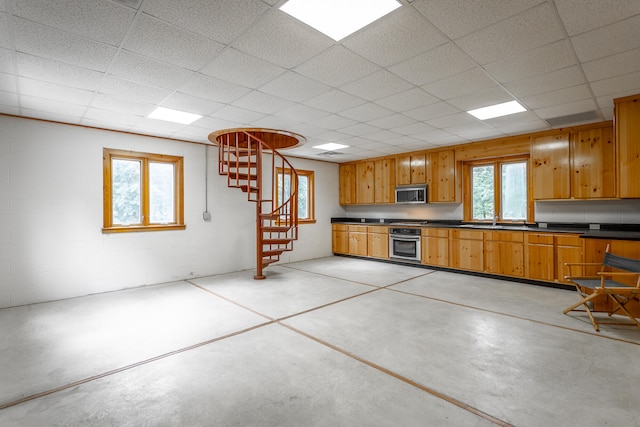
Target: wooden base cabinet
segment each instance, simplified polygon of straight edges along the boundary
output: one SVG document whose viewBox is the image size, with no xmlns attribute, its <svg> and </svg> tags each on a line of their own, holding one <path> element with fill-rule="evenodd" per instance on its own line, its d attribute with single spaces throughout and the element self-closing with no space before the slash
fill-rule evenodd
<svg viewBox="0 0 640 427">
<path fill-rule="evenodd" d="M 340 254 L 349 254 L 349 248 L 348 225 L 344 224 L 332 224 L 332 252 Z"/>
<path fill-rule="evenodd" d="M 389 227 L 383 226 L 369 226 L 367 228 L 368 256 L 371 257 L 385 259 L 389 259 Z"/>
<path fill-rule="evenodd" d="M 484 253 L 485 263 L 485 272 L 489 273 L 519 277 L 524 277 L 524 233 L 512 231 L 490 231 L 485 233 Z"/>
<path fill-rule="evenodd" d="M 548 233 L 525 233 L 525 276 L 530 279 L 554 282 L 555 276 L 555 259 L 554 238 L 552 234 Z"/>
<path fill-rule="evenodd" d="M 349 225 L 349 254 L 359 256 L 368 256 L 367 237 L 367 226 L 359 226 Z"/>
<path fill-rule="evenodd" d="M 484 268 L 484 246 L 483 231 L 475 230 L 466 230 L 452 229 L 450 243 L 450 267 L 482 272 Z"/>
<path fill-rule="evenodd" d="M 421 261 L 423 264 L 444 267 L 449 267 L 449 229 L 433 228 L 423 228 L 421 231 Z"/>
<path fill-rule="evenodd" d="M 563 277 L 569 275 L 569 269 L 563 264 L 568 263 L 582 263 L 584 259 L 584 239 L 580 239 L 580 235 L 566 234 L 554 236 L 556 267 L 556 274 L 555 281 L 562 283 L 568 283 L 570 282 Z M 583 269 L 573 267 L 571 274 L 580 276 L 584 274 Z"/>
</svg>

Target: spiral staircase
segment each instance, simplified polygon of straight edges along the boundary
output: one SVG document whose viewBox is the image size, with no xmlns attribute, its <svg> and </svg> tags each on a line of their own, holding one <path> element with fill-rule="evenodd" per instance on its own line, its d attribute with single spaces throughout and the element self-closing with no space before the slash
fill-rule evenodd
<svg viewBox="0 0 640 427">
<path fill-rule="evenodd" d="M 280 254 L 293 250 L 293 241 L 298 239 L 298 180 L 297 173 L 287 159 L 276 150 L 295 146 L 304 142 L 304 138 L 294 133 L 270 129 L 244 128 L 236 128 L 212 132 L 209 136 L 209 140 L 218 146 L 218 173 L 227 177 L 227 185 L 231 188 L 237 188 L 247 194 L 247 200 L 256 204 L 256 272 L 254 279 L 266 279 L 262 269 L 280 260 Z M 281 185 L 274 189 L 277 173 L 281 174 L 279 182 L 284 184 L 286 175 L 290 177 L 289 185 Z"/>
</svg>

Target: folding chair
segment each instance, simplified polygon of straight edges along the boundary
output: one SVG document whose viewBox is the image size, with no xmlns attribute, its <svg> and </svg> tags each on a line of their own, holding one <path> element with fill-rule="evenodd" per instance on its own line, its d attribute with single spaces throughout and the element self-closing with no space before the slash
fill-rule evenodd
<svg viewBox="0 0 640 427">
<path fill-rule="evenodd" d="M 609 317 L 621 310 L 640 329 L 640 323 L 625 307 L 630 300 L 637 300 L 640 295 L 640 260 L 619 256 L 609 252 L 609 246 L 607 246 L 602 264 L 592 263 L 564 263 L 569 269 L 569 276 L 564 276 L 574 285 L 581 296 L 581 300 L 564 310 L 564 314 L 574 310 L 582 304 L 595 330 L 599 332 L 599 327 L 590 307 L 592 300 L 602 295 L 606 295 L 614 304 L 614 310 L 608 312 Z M 571 267 L 586 267 L 588 266 L 602 266 L 596 276 L 571 276 Z M 626 278 L 632 278 L 635 282 L 634 286 L 616 281 Z M 629 325 L 629 323 L 605 322 L 599 324 L 618 324 Z M 617 271 L 609 271 L 613 268 Z"/>
</svg>

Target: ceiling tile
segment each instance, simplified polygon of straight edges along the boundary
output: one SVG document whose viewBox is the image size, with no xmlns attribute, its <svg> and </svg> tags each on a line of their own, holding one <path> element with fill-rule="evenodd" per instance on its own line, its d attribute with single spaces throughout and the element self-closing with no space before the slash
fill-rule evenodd
<svg viewBox="0 0 640 427">
<path fill-rule="evenodd" d="M 128 114 L 122 112 L 99 109 L 93 108 L 89 108 L 84 116 L 85 119 L 100 122 L 107 124 L 112 123 L 123 126 L 130 126 L 134 125 L 142 120 L 143 116 L 136 116 Z"/>
<path fill-rule="evenodd" d="M 224 44 L 228 44 L 248 28 L 263 14 L 270 8 L 260 0 L 181 0 L 177 8 L 175 0 L 155 0 L 144 2 L 144 12 L 180 27 L 200 34 Z"/>
<path fill-rule="evenodd" d="M 464 51 L 481 64 L 487 64 L 507 57 L 543 46 L 564 38 L 564 33 L 551 6 L 547 3 L 543 3 L 518 15 L 514 16 L 489 27 L 461 38 L 456 42 Z"/>
<path fill-rule="evenodd" d="M 250 93 L 235 101 L 233 105 L 250 110 L 260 112 L 266 114 L 273 114 L 279 111 L 292 107 L 295 103 L 289 100 L 285 100 L 285 99 L 258 91 L 251 91 Z"/>
<path fill-rule="evenodd" d="M 431 49 L 448 41 L 441 33 L 421 16 L 413 11 L 411 7 L 402 7 L 343 40 L 342 44 L 353 51 L 363 56 L 376 64 L 385 67 L 395 64 Z"/>
<path fill-rule="evenodd" d="M 24 108 L 24 107 L 20 110 L 22 116 L 28 117 L 35 118 L 48 121 L 56 121 L 66 123 L 78 124 L 81 122 L 81 118 L 78 116 L 71 116 L 60 112 L 65 111 L 64 108 L 60 110 L 55 111 L 50 111 L 40 107 L 36 109 Z M 47 105 L 47 108 L 56 108 L 51 105 Z M 62 105 L 62 103 L 59 103 L 58 106 Z"/>
<path fill-rule="evenodd" d="M 236 122 L 245 123 L 250 123 L 259 119 L 263 117 L 265 114 L 237 107 L 232 105 L 226 105 L 212 114 L 212 117 L 218 119 Z"/>
<path fill-rule="evenodd" d="M 17 93 L 18 89 L 17 84 L 17 80 L 15 76 L 11 74 L 5 73 L 0 73 L 0 90 Z"/>
<path fill-rule="evenodd" d="M 613 94 L 622 94 L 631 95 L 640 93 L 640 71 L 635 72 L 607 79 L 600 80 L 591 84 L 592 89 L 595 95 L 599 97 L 601 96 Z"/>
<path fill-rule="evenodd" d="M 608 25 L 631 16 L 640 14 L 640 3 L 636 0 L 597 0 L 593 1 L 575 0 L 555 0 L 555 4 L 559 14 L 569 35 L 571 36 L 586 32 L 600 27 Z"/>
<path fill-rule="evenodd" d="M 13 59 L 14 55 L 13 51 L 8 49 L 0 48 L 0 72 L 5 72 L 9 73 L 9 72 L 13 73 L 14 71 Z"/>
<path fill-rule="evenodd" d="M 609 56 L 582 64 L 583 70 L 588 78 L 591 82 L 626 74 L 631 73 L 637 70 L 640 64 L 640 48 L 636 49 Z"/>
<path fill-rule="evenodd" d="M 224 106 L 224 104 L 205 98 L 177 92 L 171 95 L 160 103 L 161 106 L 182 111 L 203 115 L 209 115 L 215 112 Z"/>
<path fill-rule="evenodd" d="M 19 103 L 18 102 L 18 97 L 16 93 L 7 92 L 3 91 L 0 91 L 0 104 L 4 106 L 18 107 Z"/>
<path fill-rule="evenodd" d="M 424 121 L 453 114 L 460 112 L 460 110 L 454 107 L 447 103 L 443 102 L 438 102 L 433 104 L 432 104 L 412 110 L 404 112 L 403 114 L 420 121 Z"/>
<path fill-rule="evenodd" d="M 587 99 L 591 97 L 592 95 L 587 85 L 578 85 L 565 89 L 561 89 L 546 93 L 525 98 L 522 98 L 522 103 L 530 109 L 536 110 L 539 109 Z"/>
<path fill-rule="evenodd" d="M 568 67 L 576 64 L 570 43 L 566 40 L 561 40 L 545 46 L 520 54 L 516 55 L 485 65 L 485 70 L 497 80 L 501 83 L 506 83 L 522 79 L 531 76 L 545 73 Z"/>
<path fill-rule="evenodd" d="M 345 110 L 353 108 L 366 102 L 365 100 L 346 93 L 339 90 L 335 89 L 304 102 L 307 105 L 334 113 L 338 113 Z"/>
<path fill-rule="evenodd" d="M 534 109 L 535 114 L 541 118 L 546 119 L 574 114 L 596 110 L 597 107 L 593 99 L 588 99 L 570 103 L 566 103 L 558 106 L 547 107 L 538 109 Z"/>
<path fill-rule="evenodd" d="M 90 103 L 94 95 L 94 92 L 85 90 L 42 81 L 28 78 L 19 78 L 19 90 L 21 94 L 26 95 L 75 104 L 86 105 Z"/>
<path fill-rule="evenodd" d="M 81 38 L 75 35 L 19 18 L 14 18 L 13 23 L 16 42 L 16 49 L 21 52 L 27 53 L 70 64 L 80 66 L 98 71 L 106 71 L 110 64 L 116 52 L 115 47 Z"/>
<path fill-rule="evenodd" d="M 366 103 L 350 109 L 339 113 L 342 116 L 358 121 L 362 121 L 364 122 L 377 119 L 388 115 L 393 114 L 393 112 L 385 108 L 372 103 Z"/>
<path fill-rule="evenodd" d="M 90 90 L 97 90 L 104 73 L 70 65 L 47 59 L 21 53 L 17 53 L 17 67 L 21 76 L 29 77 L 73 87 Z"/>
<path fill-rule="evenodd" d="M 66 31 L 87 38 L 116 46 L 120 45 L 135 15 L 135 10 L 121 5 L 115 2 L 103 1 L 69 0 L 62 1 L 40 0 L 22 0 L 12 2 L 12 13 L 17 16 Z"/>
<path fill-rule="evenodd" d="M 336 114 L 331 114 L 322 118 L 312 121 L 312 124 L 321 128 L 326 129 L 330 129 L 339 130 L 346 127 L 356 125 L 357 121 L 340 116 Z"/>
<path fill-rule="evenodd" d="M 257 88 L 285 72 L 286 69 L 254 56 L 239 51 L 231 48 L 227 48 L 212 62 L 200 70 L 204 74 L 241 85 L 253 89 Z"/>
<path fill-rule="evenodd" d="M 455 135 L 468 139 L 472 138 L 478 140 L 496 137 L 503 136 L 503 132 L 482 122 L 476 121 L 477 122 L 446 128 L 446 131 Z"/>
<path fill-rule="evenodd" d="M 518 14 L 544 1 L 545 0 L 494 0 L 488 1 L 466 0 L 416 0 L 411 4 L 417 9 L 451 39 L 455 39 Z"/>
<path fill-rule="evenodd" d="M 194 73 L 185 69 L 169 64 L 128 52 L 122 50 L 117 57 L 110 71 L 111 74 L 140 83 L 167 89 L 175 89 L 179 87 L 192 77 Z"/>
<path fill-rule="evenodd" d="M 0 13 L 0 47 L 12 48 L 10 41 L 12 40 L 10 36 L 8 24 L 7 17 L 6 13 Z"/>
<path fill-rule="evenodd" d="M 438 102 L 440 100 L 420 88 L 412 88 L 407 91 L 401 92 L 382 99 L 376 100 L 376 103 L 384 107 L 395 111 L 402 112 L 415 109 L 424 106 Z"/>
<path fill-rule="evenodd" d="M 199 74 L 196 75 L 179 88 L 181 92 L 200 97 L 206 97 L 214 101 L 222 103 L 228 103 L 234 101 L 250 92 L 250 89 L 239 86 L 232 83 Z"/>
<path fill-rule="evenodd" d="M 260 88 L 260 91 L 284 98 L 296 102 L 301 102 L 320 95 L 329 91 L 331 87 L 317 81 L 310 79 L 292 71 L 288 71 L 274 79 Z"/>
<path fill-rule="evenodd" d="M 424 133 L 430 131 L 434 129 L 433 127 L 425 123 L 421 122 L 414 122 L 414 123 L 402 126 L 396 128 L 392 128 L 391 131 L 398 133 L 402 135 L 410 136 Z"/>
<path fill-rule="evenodd" d="M 0 11 L 5 11 L 6 9 L 5 4 L 5 0 L 0 0 Z"/>
<path fill-rule="evenodd" d="M 343 91 L 367 100 L 372 101 L 388 97 L 396 93 L 405 91 L 411 88 L 411 84 L 393 74 L 386 70 L 381 70 L 377 72 L 345 85 L 340 88 Z"/>
<path fill-rule="evenodd" d="M 447 102 L 455 107 L 459 108 L 461 110 L 466 111 L 491 105 L 505 102 L 512 101 L 513 97 L 500 86 L 496 86 L 486 91 L 473 93 L 448 100 Z"/>
<path fill-rule="evenodd" d="M 133 52 L 195 71 L 201 68 L 213 58 L 215 54 L 223 50 L 223 45 L 191 32 L 173 26 L 145 14 L 142 14 L 133 27 L 130 34 L 124 44 L 124 48 Z"/>
<path fill-rule="evenodd" d="M 274 63 L 286 68 L 290 69 L 310 59 L 334 44 L 332 40 L 298 21 L 283 12 L 275 11 L 264 16 L 259 25 L 254 26 L 232 43 L 232 47 L 255 56 Z"/>
<path fill-rule="evenodd" d="M 623 21 L 585 33 L 572 37 L 571 40 L 579 59 L 583 62 L 589 61 L 640 47 L 640 14 Z"/>
<path fill-rule="evenodd" d="M 465 112 L 459 112 L 454 114 L 425 121 L 426 123 L 435 128 L 447 128 L 464 125 L 471 123 L 477 122 L 479 120 Z"/>
<path fill-rule="evenodd" d="M 295 68 L 298 73 L 322 82 L 329 85 L 338 86 L 351 82 L 379 70 L 380 67 L 353 52 L 341 45 L 337 45 L 328 49 Z"/>
<path fill-rule="evenodd" d="M 212 132 L 217 130 L 233 128 L 244 127 L 246 123 L 226 120 L 221 119 L 214 117 L 206 116 L 194 122 L 190 127 L 195 126 L 199 128 L 206 129 L 207 135 Z"/>
<path fill-rule="evenodd" d="M 156 135 L 161 135 L 165 132 L 175 132 L 185 128 L 184 124 L 175 123 L 162 120 L 153 119 L 149 118 L 143 118 L 132 127 L 132 131 L 136 132 L 135 131 L 143 133 L 151 132 Z"/>
<path fill-rule="evenodd" d="M 380 130 L 366 135 L 367 138 L 376 141 L 383 141 L 390 144 L 389 140 L 394 140 L 398 138 L 405 138 L 405 136 L 389 130 Z"/>
<path fill-rule="evenodd" d="M 380 128 L 375 127 L 368 124 L 362 123 L 356 123 L 358 124 L 340 129 L 340 132 L 353 136 L 366 135 L 380 130 Z"/>
<path fill-rule="evenodd" d="M 311 107 L 301 104 L 297 104 L 293 106 L 276 113 L 275 115 L 282 118 L 291 120 L 295 121 L 308 122 L 317 120 L 324 117 L 326 117 L 330 114 L 328 112 Z"/>
<path fill-rule="evenodd" d="M 104 110 L 115 111 L 126 114 L 137 116 L 146 116 L 152 112 L 155 106 L 151 104 L 143 104 L 98 93 L 91 104 L 91 107 Z"/>
<path fill-rule="evenodd" d="M 101 84 L 99 92 L 121 98 L 126 98 L 136 102 L 145 103 L 159 103 L 170 95 L 173 91 L 124 80 L 114 76 L 107 76 Z"/>
<path fill-rule="evenodd" d="M 36 97 L 24 95 L 20 97 L 21 107 L 24 109 L 28 109 L 38 111 L 40 111 L 67 116 L 81 117 L 87 108 L 85 106 Z"/>
<path fill-rule="evenodd" d="M 252 127 L 264 128 L 273 129 L 286 129 L 287 131 L 291 131 L 291 126 L 295 123 L 290 120 L 280 117 L 273 115 L 267 115 L 251 123 Z"/>
<path fill-rule="evenodd" d="M 454 75 L 473 68 L 477 66 L 475 62 L 467 54 L 463 52 L 453 43 L 446 43 L 422 54 L 390 67 L 389 70 L 410 82 L 417 85 L 421 85 Z"/>
<path fill-rule="evenodd" d="M 571 66 L 563 69 L 513 82 L 505 85 L 506 89 L 517 97 L 522 98 L 555 90 L 563 89 L 585 83 L 582 74 L 577 66 Z"/>
<path fill-rule="evenodd" d="M 422 86 L 424 90 L 441 99 L 450 99 L 459 97 L 467 94 L 484 91 L 497 85 L 495 82 L 489 78 L 481 68 L 477 68 Z"/>
<path fill-rule="evenodd" d="M 407 125 L 415 122 L 415 119 L 410 118 L 404 115 L 396 113 L 388 116 L 373 120 L 369 121 L 368 123 L 373 126 L 383 129 L 389 129 Z"/>
</svg>

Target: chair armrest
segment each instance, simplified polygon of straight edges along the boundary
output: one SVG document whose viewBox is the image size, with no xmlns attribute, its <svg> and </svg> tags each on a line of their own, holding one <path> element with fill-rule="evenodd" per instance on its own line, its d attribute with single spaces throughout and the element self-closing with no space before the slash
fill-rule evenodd
<svg viewBox="0 0 640 427">
<path fill-rule="evenodd" d="M 640 272 L 597 272 L 598 275 L 607 276 L 614 276 L 631 277 L 640 275 Z"/>
<path fill-rule="evenodd" d="M 566 263 L 565 261 L 564 265 L 567 266 L 602 266 L 602 263 Z"/>
</svg>

